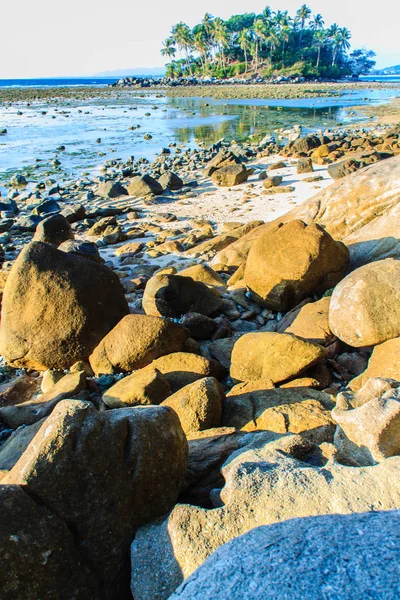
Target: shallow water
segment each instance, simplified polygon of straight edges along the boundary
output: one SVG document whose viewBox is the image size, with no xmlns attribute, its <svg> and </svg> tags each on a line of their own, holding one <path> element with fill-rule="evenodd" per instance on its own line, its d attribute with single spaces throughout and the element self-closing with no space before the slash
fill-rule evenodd
<svg viewBox="0 0 400 600">
<path fill-rule="evenodd" d="M 53 105 L 38 102 L 27 105 L 0 106 L 0 129 L 7 128 L 8 133 L 0 138 L 0 183 L 8 180 L 10 176 L 19 171 L 27 172 L 30 180 L 37 180 L 50 174 L 60 177 L 79 177 L 86 172 L 91 172 L 110 159 L 126 159 L 131 156 L 152 159 L 162 148 L 173 142 L 194 147 L 201 141 L 208 145 L 224 137 L 230 140 L 244 141 L 250 135 L 262 137 L 266 134 L 273 134 L 279 129 L 301 123 L 304 133 L 334 127 L 339 123 L 356 122 L 360 117 L 349 115 L 349 107 L 369 103 L 380 103 L 397 94 L 398 90 L 372 90 L 364 89 L 332 98 L 323 98 L 284 100 L 218 100 L 203 98 L 158 98 L 149 94 L 142 97 L 135 95 L 127 96 L 119 100 L 102 98 L 81 103 L 70 101 L 63 101 Z M 62 162 L 59 168 L 51 167 L 51 161 L 56 157 Z M 153 138 L 147 141 L 142 138 L 147 133 Z M 57 147 L 63 145 L 67 148 L 58 152 Z M 138 125 L 138 129 L 130 131 L 130 127 Z"/>
</svg>

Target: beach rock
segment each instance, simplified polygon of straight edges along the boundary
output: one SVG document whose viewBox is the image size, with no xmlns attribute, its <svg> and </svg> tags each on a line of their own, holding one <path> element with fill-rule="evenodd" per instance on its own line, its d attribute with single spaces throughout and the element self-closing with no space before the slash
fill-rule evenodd
<svg viewBox="0 0 400 600">
<path fill-rule="evenodd" d="M 310 173 L 314 171 L 313 167 L 312 160 L 311 158 L 302 158 L 297 161 L 296 170 L 297 174 L 299 174 Z"/>
<path fill-rule="evenodd" d="M 283 161 L 279 161 L 277 162 L 272 164 L 268 166 L 268 171 L 278 170 L 286 168 L 287 166 Z"/>
<path fill-rule="evenodd" d="M 7 382 L 0 385 L 0 406 L 9 406 L 30 400 L 34 395 L 40 391 L 40 385 L 37 379 L 26 374 L 22 374 Z"/>
<path fill-rule="evenodd" d="M 140 197 L 145 196 L 150 194 L 159 195 L 163 193 L 163 187 L 159 182 L 149 175 L 147 174 L 141 176 L 137 176 L 132 179 L 128 187 L 128 192 L 130 196 Z"/>
<path fill-rule="evenodd" d="M 11 428 L 15 429 L 22 425 L 30 425 L 48 416 L 59 402 L 65 399 L 74 399 L 85 400 L 89 397 L 86 391 L 86 378 L 84 372 L 78 372 L 65 375 L 45 393 L 21 403 L 0 407 L 0 419 Z"/>
<path fill-rule="evenodd" d="M 158 370 L 154 369 L 153 370 L 143 371 L 140 370 L 122 379 L 116 383 L 104 393 L 102 397 L 104 404 L 110 408 L 117 408 L 141 405 L 160 405 L 171 393 L 170 385 L 164 376 Z"/>
<path fill-rule="evenodd" d="M 263 598 L 286 598 L 290 589 L 291 599 L 298 600 L 304 598 L 317 599 L 327 590 L 329 595 L 338 600 L 348 600 L 348 598 L 393 597 L 397 595 L 398 576 L 400 511 L 378 512 L 348 515 L 332 515 L 298 519 L 255 529 L 221 547 L 171 596 L 169 600 L 230 600 L 234 598 L 245 598 L 249 600 L 259 600 Z M 372 566 L 370 562 L 371 548 L 379 548 L 380 552 Z"/>
<path fill-rule="evenodd" d="M 87 236 L 91 237 L 103 235 L 107 230 L 112 231 L 115 226 L 117 226 L 117 222 L 114 216 L 108 216 L 99 219 L 87 232 Z"/>
<path fill-rule="evenodd" d="M 400 390 L 393 387 L 383 393 L 380 397 L 371 399 L 360 406 L 352 407 L 348 399 L 338 396 L 336 406 L 331 413 L 338 426 L 335 433 L 334 443 L 338 451 L 338 460 L 363 466 L 371 465 L 384 461 L 386 458 L 400 454 Z"/>
<path fill-rule="evenodd" d="M 306 154 L 310 151 L 313 150 L 321 145 L 321 141 L 318 137 L 313 135 L 302 137 L 298 139 L 293 143 L 292 147 L 293 151 L 302 154 Z"/>
<path fill-rule="evenodd" d="M 28 182 L 26 178 L 21 174 L 15 174 L 10 178 L 9 182 L 11 186 L 15 187 L 19 187 L 26 186 Z"/>
<path fill-rule="evenodd" d="M 329 312 L 329 324 L 332 332 L 341 340 L 351 346 L 358 347 L 379 344 L 400 335 L 400 262 L 393 259 L 387 259 L 365 265 L 349 274 L 344 280 L 337 285 L 332 295 Z"/>
<path fill-rule="evenodd" d="M 74 239 L 74 234 L 68 220 L 60 214 L 56 214 L 41 221 L 37 226 L 33 240 L 40 242 L 45 242 L 53 245 L 57 247 L 65 241 Z"/>
<path fill-rule="evenodd" d="M 397 337 L 375 346 L 368 362 L 367 369 L 349 383 L 350 388 L 355 391 L 360 389 L 371 378 L 381 377 L 389 379 L 400 380 L 400 337 Z"/>
<path fill-rule="evenodd" d="M 161 357 L 155 360 L 148 366 L 144 369 L 157 369 L 164 375 L 170 384 L 172 393 L 176 392 L 182 388 L 196 381 L 205 377 L 213 377 L 219 380 L 223 379 L 226 374 L 224 370 L 217 361 L 209 360 L 201 356 L 187 352 L 176 352 Z"/>
<path fill-rule="evenodd" d="M 217 328 L 217 323 L 212 319 L 203 315 L 193 312 L 191 312 L 184 315 L 181 320 L 181 324 L 189 330 L 191 337 L 197 340 L 210 339 Z"/>
<path fill-rule="evenodd" d="M 273 187 L 279 186 L 282 182 L 284 177 L 280 176 L 271 176 L 273 177 L 268 177 L 263 180 L 263 187 L 266 189 L 275 188 Z"/>
<path fill-rule="evenodd" d="M 122 186 L 120 182 L 114 181 L 107 181 L 105 182 L 101 182 L 96 190 L 96 194 L 104 198 L 116 198 L 121 196 L 128 195 L 127 189 L 123 186 Z"/>
<path fill-rule="evenodd" d="M 148 365 L 154 360 L 166 354 L 182 350 L 185 341 L 189 335 L 188 331 L 180 325 L 154 316 L 130 314 L 124 317 L 101 341 L 90 356 L 89 361 L 94 372 L 106 374 L 121 371 L 131 371 Z"/>
<path fill-rule="evenodd" d="M 348 249 L 341 242 L 337 242 L 321 227 L 314 224 L 308 226 L 301 221 L 292 221 L 285 224 L 281 223 L 272 228 L 257 240 L 252 246 L 247 259 L 244 281 L 258 303 L 278 311 L 287 311 L 310 294 L 324 291 L 334 286 L 344 275 L 349 259 Z"/>
<path fill-rule="evenodd" d="M 165 189 L 168 189 L 172 191 L 176 191 L 182 188 L 184 184 L 182 180 L 179 176 L 172 172 L 168 171 L 161 176 L 158 180 L 159 184 Z"/>
<path fill-rule="evenodd" d="M 139 529 L 131 546 L 131 558 L 132 570 L 131 589 L 135 600 L 144 600 L 149 598 L 168 599 L 181 582 L 190 575 L 220 546 L 253 528 L 300 517 L 398 509 L 400 501 L 398 478 L 400 457 L 392 457 L 375 466 L 355 468 L 344 466 L 332 461 L 315 464 L 316 447 L 299 436 L 289 434 L 283 435 L 267 432 L 259 434 L 252 443 L 230 455 L 221 470 L 226 485 L 219 492 L 212 495 L 217 505 L 210 510 L 187 504 L 178 504 L 165 519 L 156 521 Z M 289 537 L 287 542 L 293 545 L 293 538 Z M 235 563 L 236 572 L 241 572 Z"/>
<path fill-rule="evenodd" d="M 266 332 L 257 332 L 242 335 L 235 344 L 232 352 L 230 373 L 232 378 L 239 381 L 245 381 L 270 380 L 277 383 L 296 377 L 306 369 L 323 360 L 326 355 L 326 350 L 318 345 L 289 334 Z"/>
<path fill-rule="evenodd" d="M 223 390 L 217 380 L 213 377 L 206 377 L 192 383 L 184 387 L 165 400 L 161 405 L 171 407 L 178 415 L 182 428 L 186 435 L 192 432 L 204 430 L 219 426 L 221 422 L 222 406 L 224 398 Z"/>
<path fill-rule="evenodd" d="M 76 255 L 99 264 L 103 264 L 104 261 L 101 259 L 97 245 L 93 242 L 73 240 L 69 240 L 62 243 L 58 248 L 61 251 Z"/>
<path fill-rule="evenodd" d="M 2 481 L 3 486 L 16 485 L 22 486 L 27 496 L 63 521 L 74 534 L 75 542 L 91 572 L 91 578 L 101 584 L 102 597 L 113 599 L 125 597 L 128 583 L 127 552 L 137 527 L 155 517 L 166 513 L 175 503 L 184 478 L 187 456 L 187 444 L 176 414 L 166 407 L 147 407 L 119 409 L 100 413 L 90 403 L 65 400 L 58 405 L 42 426 L 21 458 Z"/>
<path fill-rule="evenodd" d="M 72 224 L 80 221 L 86 218 L 86 211 L 85 207 L 81 204 L 73 204 L 75 205 L 68 206 L 63 209 L 60 214 L 66 218 L 68 222 Z"/>
<path fill-rule="evenodd" d="M 2 583 L 2 597 L 6 600 L 21 598 L 32 600 L 39 598 L 45 600 L 60 597 L 60 589 L 66 598 L 104 598 L 99 582 L 92 577 L 90 570 L 75 542 L 74 534 L 63 520 L 47 507 L 38 503 L 28 495 L 21 485 L 1 485 L 0 490 L 0 500 L 2 508 L 0 515 L 0 550 L 2 558 L 0 569 L 0 575 Z"/>
<path fill-rule="evenodd" d="M 213 183 L 220 187 L 231 187 L 246 182 L 249 174 L 245 166 L 241 164 L 234 164 L 219 168 L 211 175 Z"/>
<path fill-rule="evenodd" d="M 233 427 L 240 430 L 247 431 L 267 430 L 279 433 L 297 433 L 301 434 L 314 443 L 332 442 L 335 429 L 335 425 L 330 413 L 334 405 L 329 395 L 322 392 L 304 387 L 279 389 L 265 389 L 247 391 L 233 390 L 229 393 L 223 406 L 222 426 L 227 427 Z"/>
<path fill-rule="evenodd" d="M 201 282 L 196 281 L 189 277 L 174 275 L 165 275 L 162 274 L 154 276 L 147 282 L 142 301 L 143 308 L 147 315 L 161 316 L 173 318 L 179 317 L 188 312 L 196 312 L 208 316 L 217 312 L 222 305 L 223 301 L 219 293 L 215 289 L 211 289 Z"/>
<path fill-rule="evenodd" d="M 304 305 L 294 313 L 292 323 L 287 327 L 281 329 L 279 322 L 277 331 L 283 333 L 292 334 L 296 336 L 323 346 L 328 346 L 335 341 L 335 337 L 331 331 L 329 325 L 329 315 L 330 297 L 325 297 L 316 302 L 311 302 Z"/>
<path fill-rule="evenodd" d="M 77 256 L 60 251 L 45 243 L 32 242 L 23 249 L 15 262 L 7 279 L 2 302 L 2 321 L 0 331 L 0 351 L 7 361 L 16 366 L 42 370 L 49 368 L 67 368 L 79 360 L 85 360 L 103 338 L 129 310 L 119 278 L 107 268 Z"/>
<path fill-rule="evenodd" d="M 223 168 L 227 166 L 231 166 L 236 164 L 240 164 L 240 159 L 232 151 L 222 148 L 212 160 L 208 162 L 204 171 L 205 176 L 209 177 L 217 170 Z"/>
<path fill-rule="evenodd" d="M 180 276 L 191 277 L 193 280 L 201 282 L 209 286 L 214 286 L 222 290 L 226 289 L 226 284 L 223 278 L 219 274 L 206 264 L 198 264 L 181 270 L 176 274 Z"/>
<path fill-rule="evenodd" d="M 345 159 L 345 160 L 332 164 L 328 166 L 328 174 L 335 180 L 345 177 L 358 170 L 360 166 L 360 164 L 357 160 L 353 159 Z"/>
</svg>

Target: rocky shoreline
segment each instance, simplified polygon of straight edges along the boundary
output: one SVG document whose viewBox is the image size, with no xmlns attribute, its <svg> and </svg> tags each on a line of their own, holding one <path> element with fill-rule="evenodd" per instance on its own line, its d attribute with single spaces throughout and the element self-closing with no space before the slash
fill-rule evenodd
<svg viewBox="0 0 400 600">
<path fill-rule="evenodd" d="M 107 161 L 100 176 L 67 182 L 52 178 L 32 184 L 20 174 L 9 180 L 9 195 L 0 197 L 1 293 L 0 439 L 2 586 L 3 598 L 89 598 L 150 600 L 171 598 L 240 598 L 253 580 L 258 583 L 248 598 L 265 598 L 272 578 L 276 597 L 285 597 L 285 565 L 290 563 L 291 549 L 281 544 L 273 573 L 263 573 L 263 553 L 280 539 L 296 540 L 297 558 L 306 546 L 317 574 L 331 570 L 324 577 L 342 599 L 381 590 L 384 598 L 396 597 L 397 511 L 400 507 L 400 366 L 398 358 L 400 343 L 400 247 L 397 234 L 400 223 L 400 125 L 327 132 L 302 137 L 294 127 L 284 148 L 270 138 L 241 144 L 221 141 L 209 148 L 187 149 L 172 143 L 153 160 Z M 366 558 L 371 545 L 386 548 L 372 573 Z M 235 555 L 246 565 L 229 576 L 228 593 L 221 591 Z M 357 575 L 339 583 L 334 573 L 345 568 Z M 319 561 L 328 544 L 336 556 Z M 307 596 L 303 578 L 299 589 Z"/>
</svg>

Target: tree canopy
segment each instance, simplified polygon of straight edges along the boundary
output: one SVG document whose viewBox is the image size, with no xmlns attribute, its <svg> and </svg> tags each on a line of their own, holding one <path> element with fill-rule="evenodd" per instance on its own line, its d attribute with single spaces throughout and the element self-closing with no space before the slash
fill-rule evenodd
<svg viewBox="0 0 400 600">
<path fill-rule="evenodd" d="M 359 76 L 370 71 L 375 64 L 373 51 L 364 49 L 354 50 L 349 56 L 351 33 L 347 28 L 334 23 L 327 27 L 321 14 L 313 14 L 307 5 L 303 4 L 292 17 L 286 9 L 273 12 L 268 5 L 261 14 L 249 13 L 233 15 L 226 21 L 207 12 L 201 21 L 191 29 L 187 24 L 180 22 L 172 27 L 171 34 L 162 44 L 161 54 L 170 60 L 167 67 L 167 76 L 178 77 L 191 75 L 225 77 L 259 75 L 266 77 L 276 75 L 336 78 L 351 75 Z"/>
</svg>

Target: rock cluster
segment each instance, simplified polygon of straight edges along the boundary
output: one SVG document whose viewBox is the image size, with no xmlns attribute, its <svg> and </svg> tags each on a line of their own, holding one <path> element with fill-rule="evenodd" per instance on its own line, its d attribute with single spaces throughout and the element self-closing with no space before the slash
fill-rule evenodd
<svg viewBox="0 0 400 600">
<path fill-rule="evenodd" d="M 0 329 L 0 351 L 6 364 L 0 368 L 0 441 L 2 588 L 4 598 L 83 598 L 148 600 L 173 598 L 242 597 L 249 588 L 249 597 L 285 596 L 287 580 L 305 596 L 336 588 L 342 571 L 339 597 L 380 594 L 389 597 L 396 584 L 394 569 L 397 514 L 400 504 L 398 477 L 400 466 L 400 253 L 397 241 L 388 241 L 400 223 L 398 188 L 400 156 L 371 165 L 335 183 L 273 223 L 228 221 L 218 230 L 213 222 L 193 218 L 189 225 L 178 219 L 169 205 L 178 198 L 190 201 L 194 188 L 164 148 L 163 157 L 149 172 L 126 164 L 124 177 L 102 181 L 78 203 L 78 193 L 67 202 L 57 187 L 54 198 L 36 197 L 35 214 L 26 209 L 33 196 L 17 193 L 9 230 L 1 270 L 2 309 Z M 182 158 L 187 172 L 199 168 L 218 185 L 235 185 L 252 171 L 245 164 L 261 150 L 220 145 Z M 298 168 L 302 173 L 347 144 L 356 149 L 368 144 L 309 136 L 292 141 L 284 155 L 299 158 Z M 383 545 L 382 566 L 366 571 L 367 544 Z M 282 187 L 280 177 L 264 173 L 265 192 Z M 397 142 L 392 134 L 384 142 L 396 152 Z M 376 143 L 375 152 L 388 153 Z"/>
</svg>

